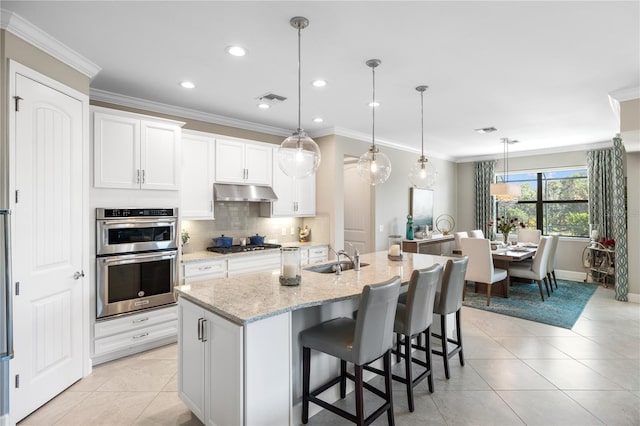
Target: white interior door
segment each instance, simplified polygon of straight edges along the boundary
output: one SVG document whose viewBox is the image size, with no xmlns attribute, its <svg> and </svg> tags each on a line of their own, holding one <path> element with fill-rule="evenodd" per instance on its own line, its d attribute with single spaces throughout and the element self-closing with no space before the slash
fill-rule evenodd
<svg viewBox="0 0 640 426">
<path fill-rule="evenodd" d="M 14 85 L 15 95 L 20 97 L 19 110 L 11 115 L 14 125 L 14 187 L 17 192 L 17 200 L 13 200 L 13 279 L 20 285 L 14 296 L 15 357 L 11 364 L 10 409 L 12 421 L 20 420 L 83 376 L 83 323 L 89 319 L 83 316 L 83 283 L 90 280 L 78 276 L 83 266 L 83 102 L 16 72 Z"/>
<path fill-rule="evenodd" d="M 353 250 L 349 244 L 359 249 L 360 253 L 368 253 L 372 251 L 371 236 L 372 236 L 371 221 L 371 187 L 364 182 L 358 175 L 357 170 L 357 158 L 345 158 L 344 163 L 344 236 L 345 248 L 350 254 Z"/>
</svg>

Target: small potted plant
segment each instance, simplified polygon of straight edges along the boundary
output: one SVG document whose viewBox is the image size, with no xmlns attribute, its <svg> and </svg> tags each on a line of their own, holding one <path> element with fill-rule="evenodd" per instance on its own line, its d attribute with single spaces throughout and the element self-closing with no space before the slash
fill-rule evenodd
<svg viewBox="0 0 640 426">
<path fill-rule="evenodd" d="M 182 250 L 183 252 L 184 250 L 184 244 L 185 246 L 188 242 L 190 238 L 190 236 L 188 230 L 184 229 L 181 232 Z"/>
</svg>

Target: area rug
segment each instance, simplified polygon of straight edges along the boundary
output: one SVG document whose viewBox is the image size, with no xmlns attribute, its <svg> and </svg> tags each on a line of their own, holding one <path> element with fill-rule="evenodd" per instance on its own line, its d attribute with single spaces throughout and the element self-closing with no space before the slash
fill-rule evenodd
<svg viewBox="0 0 640 426">
<path fill-rule="evenodd" d="M 537 283 L 533 284 L 514 282 L 510 288 L 509 298 L 504 298 L 499 295 L 492 295 L 490 305 L 486 307 L 486 294 L 474 292 L 474 283 L 467 283 L 467 290 L 463 306 L 470 307 L 501 314 L 538 322 L 564 328 L 571 329 L 579 317 L 587 303 L 597 288 L 597 284 L 558 279 L 558 288 L 548 298 L 545 291 L 545 302 L 541 300 Z"/>
</svg>

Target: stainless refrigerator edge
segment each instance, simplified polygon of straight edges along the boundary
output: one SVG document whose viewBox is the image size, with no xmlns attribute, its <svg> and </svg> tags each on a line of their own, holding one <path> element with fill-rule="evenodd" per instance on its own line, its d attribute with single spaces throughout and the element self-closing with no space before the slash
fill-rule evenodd
<svg viewBox="0 0 640 426">
<path fill-rule="evenodd" d="M 10 233 L 10 210 L 0 210 L 0 426 L 10 425 L 9 410 L 9 361 L 13 356 L 12 304 L 11 283 L 11 256 Z"/>
</svg>

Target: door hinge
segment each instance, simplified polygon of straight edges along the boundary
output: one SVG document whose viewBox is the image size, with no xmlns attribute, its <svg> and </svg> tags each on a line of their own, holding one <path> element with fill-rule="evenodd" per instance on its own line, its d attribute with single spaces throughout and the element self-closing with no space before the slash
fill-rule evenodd
<svg viewBox="0 0 640 426">
<path fill-rule="evenodd" d="M 14 96 L 15 104 L 15 111 L 18 112 L 19 110 L 19 101 L 24 99 L 19 96 Z"/>
<path fill-rule="evenodd" d="M 20 282 L 16 282 L 15 285 L 15 294 L 16 296 L 20 295 Z"/>
<path fill-rule="evenodd" d="M 17 204 L 19 201 L 19 190 L 15 190 L 15 203 Z"/>
<path fill-rule="evenodd" d="M 15 379 L 15 388 L 19 388 L 20 386 L 20 375 L 18 374 L 16 374 Z"/>
</svg>

